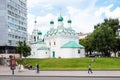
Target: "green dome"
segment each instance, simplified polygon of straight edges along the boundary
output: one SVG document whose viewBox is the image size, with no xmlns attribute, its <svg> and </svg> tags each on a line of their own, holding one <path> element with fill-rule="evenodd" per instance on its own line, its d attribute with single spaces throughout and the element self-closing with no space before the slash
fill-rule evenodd
<svg viewBox="0 0 120 80">
<path fill-rule="evenodd" d="M 54 24 L 54 20 L 53 22 L 51 19 L 50 24 Z"/>
<path fill-rule="evenodd" d="M 42 32 L 40 31 L 39 30 L 38 35 L 42 35 Z"/>
<path fill-rule="evenodd" d="M 58 19 L 58 21 L 63 21 L 63 17 L 61 16 L 59 16 Z"/>
<path fill-rule="evenodd" d="M 70 19 L 66 22 L 71 23 L 72 23 L 72 21 Z"/>
</svg>

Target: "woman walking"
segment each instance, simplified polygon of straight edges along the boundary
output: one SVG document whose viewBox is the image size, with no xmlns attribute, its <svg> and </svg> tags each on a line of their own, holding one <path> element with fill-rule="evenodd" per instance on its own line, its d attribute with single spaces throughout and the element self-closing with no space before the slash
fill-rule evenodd
<svg viewBox="0 0 120 80">
<path fill-rule="evenodd" d="M 90 73 L 94 73 L 92 71 L 91 64 L 89 64 L 88 67 L 88 74 Z"/>
</svg>

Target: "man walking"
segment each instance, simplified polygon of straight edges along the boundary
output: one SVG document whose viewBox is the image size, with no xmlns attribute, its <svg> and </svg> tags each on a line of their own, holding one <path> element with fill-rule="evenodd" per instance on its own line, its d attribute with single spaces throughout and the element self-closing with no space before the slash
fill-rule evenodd
<svg viewBox="0 0 120 80">
<path fill-rule="evenodd" d="M 38 74 L 39 72 L 39 64 L 36 64 L 36 68 Z"/>
</svg>

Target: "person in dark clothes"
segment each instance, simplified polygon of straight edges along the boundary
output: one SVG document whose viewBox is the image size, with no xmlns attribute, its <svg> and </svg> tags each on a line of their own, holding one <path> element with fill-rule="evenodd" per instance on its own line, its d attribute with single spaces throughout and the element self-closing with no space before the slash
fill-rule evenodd
<svg viewBox="0 0 120 80">
<path fill-rule="evenodd" d="M 31 71 L 33 69 L 31 64 L 29 68 Z"/>
<path fill-rule="evenodd" d="M 38 74 L 39 72 L 39 64 L 36 64 L 36 68 Z"/>
</svg>

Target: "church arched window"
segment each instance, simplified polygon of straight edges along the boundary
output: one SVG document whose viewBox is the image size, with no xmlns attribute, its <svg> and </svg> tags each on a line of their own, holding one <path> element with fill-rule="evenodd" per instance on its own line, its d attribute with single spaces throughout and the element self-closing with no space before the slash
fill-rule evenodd
<svg viewBox="0 0 120 80">
<path fill-rule="evenodd" d="M 37 40 L 39 40 L 39 36 L 37 36 Z"/>
<path fill-rule="evenodd" d="M 56 42 L 54 42 L 54 45 L 56 45 Z"/>
<path fill-rule="evenodd" d="M 36 37 L 34 35 L 34 41 L 36 41 Z"/>
<path fill-rule="evenodd" d="M 80 50 L 78 50 L 78 54 L 80 54 Z"/>
<path fill-rule="evenodd" d="M 50 47 L 51 46 L 51 42 L 49 42 Z"/>
</svg>

